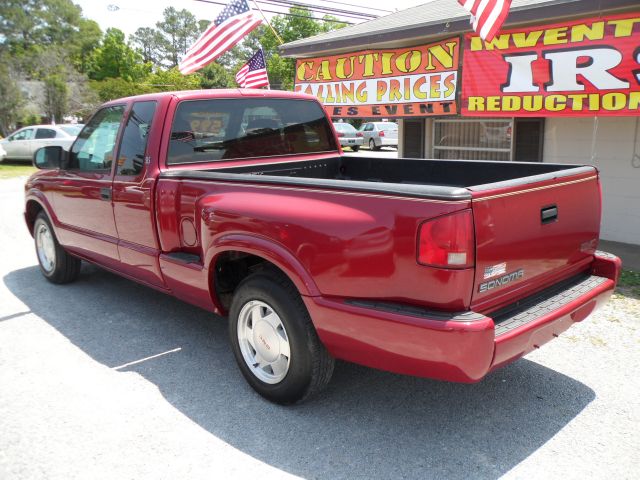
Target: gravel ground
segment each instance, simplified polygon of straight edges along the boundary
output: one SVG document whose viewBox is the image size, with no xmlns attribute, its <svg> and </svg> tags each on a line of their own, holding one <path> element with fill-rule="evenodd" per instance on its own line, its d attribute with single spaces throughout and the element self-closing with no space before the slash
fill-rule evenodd
<svg viewBox="0 0 640 480">
<path fill-rule="evenodd" d="M 63 287 L 51 285 L 39 275 L 31 240 L 22 222 L 21 180 L 0 181 L 0 243 L 2 247 L 0 295 L 0 479 L 123 479 L 276 478 L 363 479 L 520 478 L 533 479 L 636 478 L 640 461 L 640 303 L 637 289 L 621 290 L 603 310 L 537 351 L 472 386 L 404 377 L 340 362 L 329 388 L 315 401 L 288 409 L 267 403 L 251 391 L 238 372 L 227 344 L 225 322 L 203 311 L 88 265 L 77 283 Z"/>
</svg>

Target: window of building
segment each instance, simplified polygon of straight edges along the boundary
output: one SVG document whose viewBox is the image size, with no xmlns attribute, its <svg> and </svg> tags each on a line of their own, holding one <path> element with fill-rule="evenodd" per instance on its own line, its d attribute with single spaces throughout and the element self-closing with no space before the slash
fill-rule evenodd
<svg viewBox="0 0 640 480">
<path fill-rule="evenodd" d="M 513 141 L 513 119 L 435 119 L 433 123 L 433 157 L 439 159 L 483 160 L 512 161 Z"/>
</svg>

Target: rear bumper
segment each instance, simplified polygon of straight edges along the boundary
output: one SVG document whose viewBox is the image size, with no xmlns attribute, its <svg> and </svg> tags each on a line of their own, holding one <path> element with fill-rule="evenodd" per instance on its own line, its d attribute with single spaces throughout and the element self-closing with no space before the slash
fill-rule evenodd
<svg viewBox="0 0 640 480">
<path fill-rule="evenodd" d="M 398 139 L 396 138 L 382 137 L 378 137 L 376 140 L 377 144 L 383 146 L 397 146 L 398 142 Z"/>
<path fill-rule="evenodd" d="M 348 137 L 339 137 L 339 141 L 341 146 L 347 146 L 345 147 L 354 146 L 362 146 L 363 144 L 363 138 L 361 137 L 350 138 Z"/>
<path fill-rule="evenodd" d="M 611 255 L 598 253 L 589 273 L 566 281 L 488 316 L 470 312 L 456 315 L 380 302 L 333 300 L 322 297 L 304 297 L 320 338 L 333 356 L 338 358 L 371 367 L 403 374 L 467 383 L 479 381 L 488 373 L 521 357 L 557 336 L 575 323 L 583 320 L 607 301 L 615 287 L 621 268 L 620 259 Z"/>
</svg>

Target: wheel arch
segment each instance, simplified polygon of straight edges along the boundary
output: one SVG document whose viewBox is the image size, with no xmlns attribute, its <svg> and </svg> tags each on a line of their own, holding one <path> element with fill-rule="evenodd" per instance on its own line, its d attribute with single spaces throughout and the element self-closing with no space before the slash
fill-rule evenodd
<svg viewBox="0 0 640 480">
<path fill-rule="evenodd" d="M 295 256 L 284 247 L 266 238 L 243 234 L 232 234 L 223 236 L 216 240 L 208 250 L 205 256 L 205 264 L 209 266 L 210 276 L 209 280 L 211 294 L 215 304 L 224 312 L 228 312 L 230 300 L 224 297 L 233 293 L 238 284 L 249 275 L 260 269 L 264 270 L 274 269 L 291 281 L 300 294 L 304 296 L 316 296 L 320 295 L 318 288 L 309 273 Z"/>
</svg>

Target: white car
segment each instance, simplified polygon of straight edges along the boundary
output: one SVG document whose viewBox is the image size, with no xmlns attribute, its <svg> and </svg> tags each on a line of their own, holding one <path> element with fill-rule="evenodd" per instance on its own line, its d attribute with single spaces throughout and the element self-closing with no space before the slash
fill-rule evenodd
<svg viewBox="0 0 640 480">
<path fill-rule="evenodd" d="M 339 122 L 333 124 L 342 147 L 350 147 L 352 151 L 357 152 L 363 144 L 363 138 L 362 134 L 355 129 L 351 124 L 344 122 Z"/>
<path fill-rule="evenodd" d="M 398 127 L 396 123 L 392 122 L 367 122 L 360 126 L 359 133 L 363 134 L 364 145 L 369 147 L 372 150 L 378 150 L 384 146 L 389 146 L 397 148 L 398 142 Z"/>
<path fill-rule="evenodd" d="M 67 151 L 84 125 L 78 124 L 62 124 L 60 125 L 38 125 L 21 128 L 4 139 L 0 141 L 0 161 L 9 160 L 22 160 L 31 161 L 34 152 L 41 147 L 54 145 L 63 147 Z"/>
</svg>

